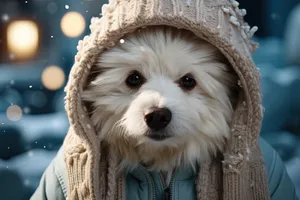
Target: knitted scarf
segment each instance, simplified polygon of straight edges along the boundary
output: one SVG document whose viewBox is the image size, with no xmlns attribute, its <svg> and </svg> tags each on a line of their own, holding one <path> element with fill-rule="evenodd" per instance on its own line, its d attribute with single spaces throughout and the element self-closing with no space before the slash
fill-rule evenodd
<svg viewBox="0 0 300 200">
<path fill-rule="evenodd" d="M 256 49 L 256 44 L 250 40 L 257 28 L 252 28 L 243 20 L 246 10 L 238 8 L 239 2 L 232 0 L 110 0 L 109 4 L 102 5 L 102 18 L 93 18 L 90 26 L 91 34 L 79 42 L 77 55 L 69 77 L 68 83 L 65 89 L 66 93 L 66 108 L 70 124 L 70 128 L 64 142 L 65 160 L 68 171 L 68 200 L 122 200 L 126 199 L 124 175 L 116 175 L 117 157 L 112 149 L 104 147 L 96 133 L 81 99 L 81 94 L 92 66 L 103 51 L 112 47 L 126 34 L 143 27 L 154 25 L 165 25 L 188 30 L 217 47 L 227 58 L 239 77 L 239 84 L 241 88 L 239 102 L 234 114 L 231 126 L 231 138 L 227 143 L 222 162 L 216 159 L 206 163 L 201 163 L 196 183 L 197 200 L 265 200 L 269 199 L 267 180 L 261 151 L 258 142 L 263 110 L 261 103 L 260 78 L 259 73 L 251 58 L 251 53 Z"/>
</svg>

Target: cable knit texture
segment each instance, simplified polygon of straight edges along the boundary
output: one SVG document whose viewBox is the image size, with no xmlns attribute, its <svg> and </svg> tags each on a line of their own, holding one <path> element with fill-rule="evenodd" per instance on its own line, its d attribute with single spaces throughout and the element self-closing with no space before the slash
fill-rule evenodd
<svg viewBox="0 0 300 200">
<path fill-rule="evenodd" d="M 126 199 L 124 174 L 116 174 L 117 157 L 109 147 L 104 150 L 102 143 L 97 136 L 84 106 L 81 101 L 81 94 L 92 65 L 102 52 L 112 47 L 126 34 L 150 25 L 166 25 L 188 30 L 216 46 L 227 58 L 238 75 L 241 92 L 239 104 L 234 114 L 231 126 L 232 138 L 227 143 L 223 161 L 217 159 L 209 163 L 201 163 L 196 184 L 197 200 L 265 200 L 269 199 L 267 179 L 262 156 L 258 141 L 262 118 L 263 109 L 261 105 L 261 95 L 259 83 L 260 79 L 259 72 L 256 68 L 251 58 L 251 52 L 255 50 L 256 44 L 250 40 L 257 28 L 252 28 L 243 20 L 246 10 L 238 8 L 238 2 L 229 0 L 110 0 L 109 4 L 102 5 L 102 18 L 93 18 L 90 26 L 91 34 L 79 42 L 75 63 L 71 71 L 66 89 L 66 109 L 70 123 L 70 129 L 64 142 L 65 150 L 65 160 L 68 171 L 68 200 L 113 200 L 117 199 L 122 200 Z"/>
</svg>

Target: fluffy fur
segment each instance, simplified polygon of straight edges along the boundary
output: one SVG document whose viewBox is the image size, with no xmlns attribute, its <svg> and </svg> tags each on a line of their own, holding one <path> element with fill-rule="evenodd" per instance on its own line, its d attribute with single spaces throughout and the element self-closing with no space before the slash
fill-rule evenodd
<svg viewBox="0 0 300 200">
<path fill-rule="evenodd" d="M 141 29 L 129 34 L 122 39 L 120 43 L 113 48 L 102 53 L 93 69 L 93 73 L 83 93 L 83 100 L 90 105 L 90 116 L 100 137 L 114 147 L 122 157 L 121 167 L 135 167 L 140 163 L 154 170 L 161 171 L 169 171 L 176 167 L 195 166 L 196 163 L 209 160 L 224 148 L 225 141 L 230 137 L 229 125 L 233 112 L 233 102 L 235 98 L 233 92 L 236 85 L 236 77 L 228 65 L 228 63 L 217 49 L 206 41 L 201 40 L 192 33 L 187 31 L 169 27 L 155 26 Z M 172 120 L 162 132 L 171 136 L 171 137 L 161 141 L 156 141 L 144 136 L 150 131 L 144 120 L 144 116 L 152 107 L 168 107 L 172 113 Z M 124 82 L 133 70 L 140 72 L 145 77 L 145 82 L 140 88 L 134 89 L 129 88 Z M 190 74 L 195 78 L 197 85 L 193 90 L 187 91 L 182 89 L 178 84 L 178 80 L 186 74 Z"/>
</svg>

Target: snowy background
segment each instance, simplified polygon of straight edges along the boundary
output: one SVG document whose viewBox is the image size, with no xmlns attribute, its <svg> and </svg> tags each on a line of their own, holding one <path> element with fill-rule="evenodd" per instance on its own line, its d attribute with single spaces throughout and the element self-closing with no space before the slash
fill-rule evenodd
<svg viewBox="0 0 300 200">
<path fill-rule="evenodd" d="M 106 1 L 94 0 L 0 0 L 0 160 L 0 200 L 28 200 L 35 189 L 43 172 L 59 148 L 68 129 L 68 123 L 64 110 L 63 99 L 64 95 L 63 91 L 73 60 L 78 40 L 88 33 L 88 27 L 91 16 L 100 16 L 101 6 Z M 244 0 L 240 2 L 240 7 L 248 10 L 247 20 L 252 26 L 257 24 L 260 28 L 255 38 L 260 44 L 260 49 L 252 56 L 261 70 L 262 77 L 263 102 L 265 109 L 265 116 L 262 129 L 262 135 L 280 154 L 285 163 L 289 173 L 297 188 L 298 195 L 300 195 L 300 0 Z"/>
</svg>

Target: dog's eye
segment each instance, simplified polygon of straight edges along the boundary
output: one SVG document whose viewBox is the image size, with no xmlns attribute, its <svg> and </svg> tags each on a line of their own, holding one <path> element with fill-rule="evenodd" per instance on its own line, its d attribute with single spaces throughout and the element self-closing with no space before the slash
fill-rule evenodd
<svg viewBox="0 0 300 200">
<path fill-rule="evenodd" d="M 197 84 L 195 78 L 194 80 L 193 76 L 189 75 L 187 75 L 183 76 L 179 81 L 179 84 L 182 89 L 187 90 L 192 90 L 196 85 Z"/>
<path fill-rule="evenodd" d="M 131 88 L 136 88 L 140 86 L 144 83 L 144 79 L 142 75 L 137 71 L 133 71 L 133 73 L 132 71 L 128 77 L 127 76 L 126 82 L 127 86 L 129 86 Z"/>
</svg>

